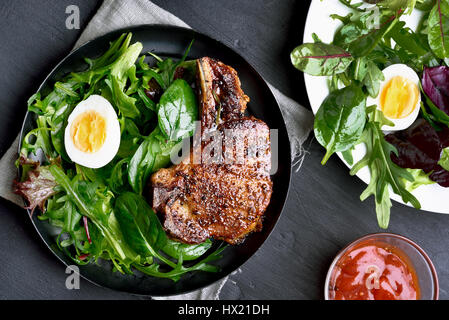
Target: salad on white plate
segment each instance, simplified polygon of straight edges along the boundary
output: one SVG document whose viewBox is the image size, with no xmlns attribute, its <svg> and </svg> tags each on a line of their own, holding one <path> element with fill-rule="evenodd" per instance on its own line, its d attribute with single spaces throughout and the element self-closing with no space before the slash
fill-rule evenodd
<svg viewBox="0 0 449 320">
<path fill-rule="evenodd" d="M 318 142 L 327 149 L 322 164 L 326 162 L 336 152 L 351 169 L 351 175 L 357 175 L 369 185 L 360 197 L 362 201 L 372 195 L 375 197 L 377 219 L 380 227 L 388 228 L 391 205 L 390 197 L 419 209 L 449 213 L 449 209 L 443 201 L 449 194 L 449 128 L 449 0 L 381 0 L 375 1 L 329 0 L 319 1 L 312 1 L 305 30 L 305 42 L 291 52 L 291 59 L 294 66 L 305 73 L 306 85 L 312 108 L 316 115 L 314 131 Z"/>
</svg>

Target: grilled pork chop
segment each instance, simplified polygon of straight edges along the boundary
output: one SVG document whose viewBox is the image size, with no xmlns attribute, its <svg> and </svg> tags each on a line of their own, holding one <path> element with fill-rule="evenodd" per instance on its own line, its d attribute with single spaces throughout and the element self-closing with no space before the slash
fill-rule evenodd
<svg viewBox="0 0 449 320">
<path fill-rule="evenodd" d="M 151 178 L 153 205 L 154 210 L 162 214 L 164 227 L 173 238 L 181 242 L 193 244 L 202 242 L 211 237 L 235 244 L 243 240 L 247 234 L 261 228 L 263 215 L 270 201 L 272 192 L 272 182 L 270 177 L 271 159 L 269 128 L 264 122 L 253 117 L 243 116 L 249 98 L 242 91 L 237 74 L 234 69 L 210 58 L 202 58 L 197 61 L 199 78 L 201 118 L 201 142 L 182 163 L 156 172 Z M 194 154 L 200 148 L 201 159 L 200 163 L 195 163 Z"/>
</svg>

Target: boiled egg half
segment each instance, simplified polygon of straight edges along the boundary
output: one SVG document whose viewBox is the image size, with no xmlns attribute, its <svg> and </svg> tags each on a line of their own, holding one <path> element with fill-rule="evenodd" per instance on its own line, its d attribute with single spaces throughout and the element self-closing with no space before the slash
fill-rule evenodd
<svg viewBox="0 0 449 320">
<path fill-rule="evenodd" d="M 118 151 L 120 144 L 120 139 L 121 135 L 120 126 L 115 110 L 108 100 L 98 95 L 91 95 L 85 100 L 79 103 L 70 114 L 65 132 L 65 147 L 67 154 L 74 163 L 90 168 L 99 168 L 105 166 L 114 158 Z"/>
<path fill-rule="evenodd" d="M 396 131 L 406 129 L 415 122 L 420 110 L 421 96 L 419 86 L 419 77 L 413 69 L 404 64 L 395 64 L 386 68 L 382 71 L 385 78 L 380 85 L 380 90 L 377 98 L 368 97 L 366 106 L 377 105 L 378 110 L 382 111 L 385 117 L 392 122 L 394 126 L 383 125 L 382 130 L 389 131 Z"/>
</svg>

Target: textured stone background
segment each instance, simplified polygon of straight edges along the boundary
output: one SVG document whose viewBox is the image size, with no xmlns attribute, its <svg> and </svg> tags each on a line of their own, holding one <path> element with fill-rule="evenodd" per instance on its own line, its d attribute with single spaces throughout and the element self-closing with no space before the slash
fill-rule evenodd
<svg viewBox="0 0 449 320">
<path fill-rule="evenodd" d="M 271 236 L 258 253 L 237 272 L 224 287 L 221 294 L 221 299 L 323 299 L 323 285 L 328 266 L 337 252 L 349 242 L 364 234 L 381 231 L 377 226 L 372 199 L 362 203 L 358 199 L 365 186 L 360 180 L 349 176 L 347 168 L 335 157 L 324 167 L 319 164 L 324 151 L 312 138 L 306 144 L 309 153 L 300 171 L 293 176 L 291 188 L 285 211 Z M 233 47 L 251 63 L 268 80 L 282 91 L 308 107 L 302 75 L 289 64 L 289 52 L 301 42 L 304 24 L 309 2 L 289 0 L 155 0 L 154 2 L 178 16 L 198 31 L 205 33 Z M 25 112 L 25 102 L 60 59 L 67 54 L 82 31 L 65 29 L 66 7 L 71 4 L 79 5 L 83 29 L 102 1 L 89 0 L 28 1 L 2 0 L 0 6 L 0 154 L 4 153 L 19 131 Z M 0 299 L 134 299 L 134 296 L 101 288 L 82 280 L 80 290 L 70 291 L 65 288 L 65 269 L 45 246 L 34 229 L 25 211 L 0 199 Z M 389 231 L 402 234 L 418 242 L 433 259 L 439 275 L 441 299 L 448 299 L 449 279 L 449 216 L 422 212 L 394 203 Z"/>
</svg>

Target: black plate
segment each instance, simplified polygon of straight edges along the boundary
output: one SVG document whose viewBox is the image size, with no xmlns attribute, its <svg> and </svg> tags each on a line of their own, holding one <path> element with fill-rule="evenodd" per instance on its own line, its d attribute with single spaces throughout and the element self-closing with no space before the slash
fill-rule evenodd
<svg viewBox="0 0 449 320">
<path fill-rule="evenodd" d="M 110 262 L 105 262 L 100 265 L 90 264 L 86 266 L 79 266 L 81 276 L 98 285 L 135 294 L 148 295 L 171 295 L 184 293 L 207 286 L 233 272 L 251 257 L 261 246 L 271 233 L 280 215 L 287 197 L 290 181 L 291 169 L 290 146 L 285 124 L 276 100 L 266 83 L 250 64 L 229 47 L 207 36 L 188 29 L 170 26 L 152 25 L 143 25 L 113 32 L 89 42 L 64 58 L 45 80 L 39 90 L 52 86 L 56 80 L 71 71 L 81 71 L 87 67 L 84 61 L 84 57 L 97 57 L 107 50 L 109 43 L 117 38 L 124 32 L 133 32 L 132 42 L 140 41 L 144 47 L 143 52 L 151 51 L 159 55 L 180 58 L 191 40 L 196 39 L 188 57 L 190 59 L 206 56 L 218 59 L 235 68 L 239 74 L 244 92 L 251 98 L 248 108 L 249 113 L 266 122 L 271 129 L 278 129 L 278 170 L 272 177 L 274 185 L 274 190 L 270 204 L 267 209 L 262 231 L 250 235 L 242 245 L 229 247 L 224 251 L 223 258 L 214 264 L 221 266 L 221 271 L 217 273 L 196 272 L 184 276 L 176 283 L 170 280 L 138 275 L 124 275 L 117 272 L 112 272 Z M 34 214 L 32 221 L 37 231 L 50 250 L 63 262 L 67 265 L 74 264 L 55 244 L 55 238 L 58 232 L 46 222 L 42 222 Z M 34 116 L 27 112 L 24 122 L 21 136 L 34 127 Z"/>
</svg>

